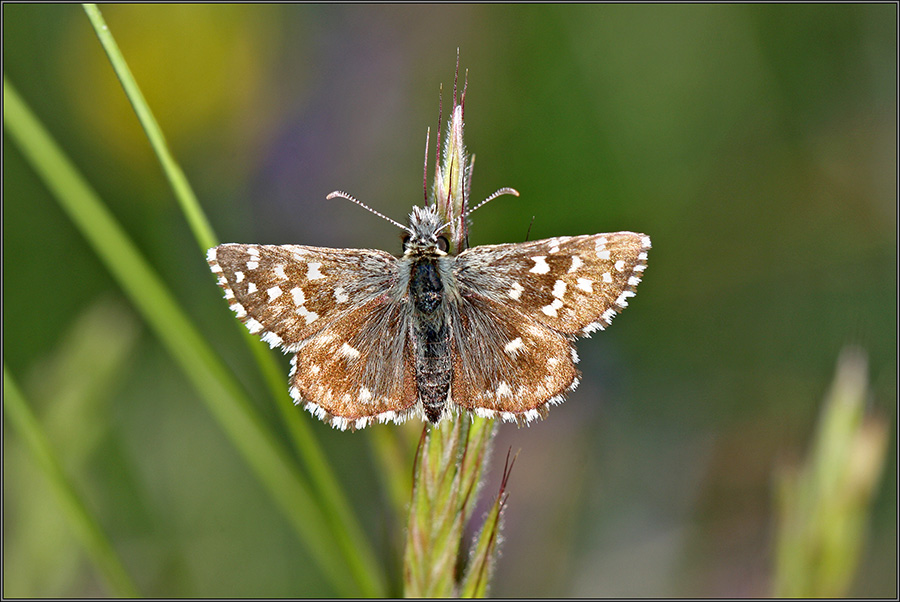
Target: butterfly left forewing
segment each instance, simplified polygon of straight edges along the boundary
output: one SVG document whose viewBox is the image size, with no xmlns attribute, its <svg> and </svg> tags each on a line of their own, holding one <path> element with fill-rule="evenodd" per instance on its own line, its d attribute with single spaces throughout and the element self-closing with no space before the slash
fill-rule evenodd
<svg viewBox="0 0 900 602">
<path fill-rule="evenodd" d="M 523 243 L 480 246 L 469 249 L 459 255 L 456 262 L 455 275 L 460 285 L 474 290 L 499 303 L 504 303 L 546 326 L 566 335 L 583 336 L 608 326 L 615 315 L 627 306 L 627 299 L 633 296 L 646 266 L 650 240 L 646 235 L 630 232 L 618 232 L 592 235 L 554 238 Z"/>
<path fill-rule="evenodd" d="M 223 244 L 209 250 L 207 259 L 211 269 L 216 274 L 231 308 L 253 334 L 257 334 L 272 347 L 280 346 L 287 352 L 297 351 L 304 340 L 325 328 L 334 320 L 390 290 L 399 277 L 396 258 L 382 251 L 361 249 L 337 249 L 292 245 L 267 245 Z"/>
</svg>

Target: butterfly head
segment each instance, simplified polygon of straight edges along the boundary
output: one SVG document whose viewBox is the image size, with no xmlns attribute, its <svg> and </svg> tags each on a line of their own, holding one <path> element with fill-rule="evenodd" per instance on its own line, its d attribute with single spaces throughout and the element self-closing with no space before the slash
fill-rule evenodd
<svg viewBox="0 0 900 602">
<path fill-rule="evenodd" d="M 440 232 L 449 224 L 442 220 L 435 207 L 429 206 L 422 208 L 414 206 L 409 219 L 410 225 L 403 237 L 404 254 L 425 254 L 446 255 L 449 248 L 448 238 Z"/>
</svg>

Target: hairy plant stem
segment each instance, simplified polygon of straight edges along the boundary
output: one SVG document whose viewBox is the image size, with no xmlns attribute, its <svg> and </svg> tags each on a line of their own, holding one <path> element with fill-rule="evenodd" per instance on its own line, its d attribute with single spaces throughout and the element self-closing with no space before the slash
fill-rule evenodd
<svg viewBox="0 0 900 602">
<path fill-rule="evenodd" d="M 458 568 L 465 526 L 471 516 L 496 427 L 494 421 L 478 418 L 470 422 L 465 416 L 453 421 L 445 421 L 438 427 L 426 426 L 418 450 L 414 472 L 414 484 L 410 509 L 404 564 L 404 595 L 408 597 L 457 597 L 460 578 Z"/>
</svg>

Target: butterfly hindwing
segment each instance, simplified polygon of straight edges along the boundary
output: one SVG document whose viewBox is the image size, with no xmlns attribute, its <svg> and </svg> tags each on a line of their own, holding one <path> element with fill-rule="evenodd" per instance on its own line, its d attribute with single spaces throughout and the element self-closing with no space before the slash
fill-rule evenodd
<svg viewBox="0 0 900 602">
<path fill-rule="evenodd" d="M 306 341 L 292 360 L 290 392 L 295 401 L 320 418 L 343 430 L 361 428 L 372 422 L 403 421 L 418 411 L 414 368 L 408 340 L 408 313 L 403 301 L 394 301 L 390 295 L 382 295 L 343 315 L 326 329 Z"/>
<path fill-rule="evenodd" d="M 574 364 L 577 359 L 570 341 L 563 335 L 524 315 L 512 306 L 489 299 L 465 288 L 453 311 L 453 343 L 455 348 L 451 397 L 455 405 L 485 417 L 500 417 L 505 420 L 528 421 L 544 415 L 548 404 L 562 401 L 563 395 L 578 385 L 578 374 Z"/>
</svg>

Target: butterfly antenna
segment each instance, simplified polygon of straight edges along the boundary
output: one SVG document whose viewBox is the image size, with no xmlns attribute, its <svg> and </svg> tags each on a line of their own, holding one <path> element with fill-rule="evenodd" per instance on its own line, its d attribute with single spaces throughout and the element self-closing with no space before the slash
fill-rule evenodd
<svg viewBox="0 0 900 602">
<path fill-rule="evenodd" d="M 466 213 L 467 217 L 469 215 L 490 201 L 500 196 L 509 194 L 517 197 L 520 196 L 518 191 L 512 188 L 505 187 L 498 190 L 492 194 L 473 208 Z"/>
<path fill-rule="evenodd" d="M 354 197 L 342 191 L 335 191 L 327 195 L 326 199 L 342 198 L 350 201 L 360 206 L 374 214 L 382 218 L 400 228 L 408 232 L 412 233 L 411 229 L 390 218 L 359 201 Z"/>
<path fill-rule="evenodd" d="M 514 188 L 505 187 L 498 190 L 492 194 L 473 208 L 465 213 L 462 217 L 467 217 L 476 210 L 497 197 L 508 194 L 518 197 L 519 193 Z M 446 223 L 437 229 L 436 233 L 439 232 L 452 223 L 452 221 Z"/>
</svg>

